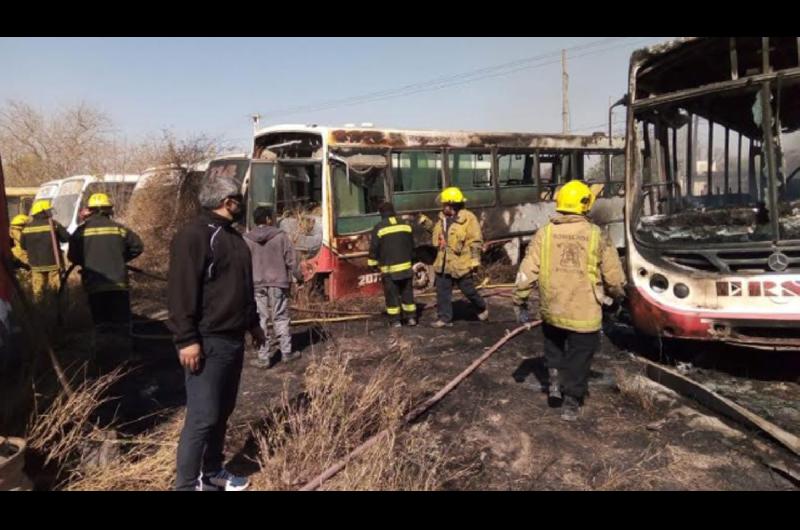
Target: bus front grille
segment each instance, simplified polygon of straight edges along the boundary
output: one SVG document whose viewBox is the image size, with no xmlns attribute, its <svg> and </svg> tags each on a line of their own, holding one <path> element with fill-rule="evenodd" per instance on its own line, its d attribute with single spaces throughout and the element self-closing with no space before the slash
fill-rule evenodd
<svg viewBox="0 0 800 530">
<path fill-rule="evenodd" d="M 727 249 L 723 250 L 683 251 L 672 250 L 663 252 L 661 257 L 674 264 L 696 270 L 726 273 L 800 273 L 800 248 L 786 249 L 748 250 L 735 250 Z M 788 266 L 783 270 L 774 270 L 770 265 L 770 256 L 778 252 L 786 255 Z"/>
</svg>

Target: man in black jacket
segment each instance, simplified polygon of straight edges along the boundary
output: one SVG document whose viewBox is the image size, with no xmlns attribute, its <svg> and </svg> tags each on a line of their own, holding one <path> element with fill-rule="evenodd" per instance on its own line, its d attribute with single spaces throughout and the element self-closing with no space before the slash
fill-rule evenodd
<svg viewBox="0 0 800 530">
<path fill-rule="evenodd" d="M 130 350 L 130 328 L 131 316 L 128 273 L 126 263 L 140 255 L 145 250 L 139 235 L 128 228 L 112 220 L 113 206 L 108 196 L 103 193 L 95 193 L 89 198 L 88 205 L 91 215 L 75 231 L 70 238 L 68 257 L 72 263 L 81 266 L 82 285 L 86 292 L 95 329 L 96 350 L 110 354 L 113 350 L 125 356 Z"/>
<path fill-rule="evenodd" d="M 384 201 L 378 208 L 383 219 L 372 229 L 368 262 L 368 266 L 377 267 L 381 270 L 385 297 L 386 310 L 393 327 L 402 327 L 402 316 L 406 315 L 408 326 L 416 326 L 416 308 L 413 295 L 413 273 L 412 266 L 414 247 L 411 225 L 397 218 L 393 205 Z"/>
<path fill-rule="evenodd" d="M 177 452 L 177 477 L 175 488 L 179 490 L 213 489 L 240 490 L 247 488 L 250 482 L 245 478 L 232 475 L 223 468 L 224 455 L 223 450 L 227 421 L 235 406 L 244 355 L 244 335 L 248 329 L 257 348 L 266 340 L 260 326 L 254 297 L 251 258 L 249 250 L 241 235 L 232 226 L 233 222 L 241 219 L 244 213 L 243 199 L 236 180 L 225 175 L 204 180 L 199 196 L 204 211 L 175 235 L 171 245 L 168 290 L 169 326 L 173 333 L 181 364 L 186 370 L 187 410 Z"/>
</svg>

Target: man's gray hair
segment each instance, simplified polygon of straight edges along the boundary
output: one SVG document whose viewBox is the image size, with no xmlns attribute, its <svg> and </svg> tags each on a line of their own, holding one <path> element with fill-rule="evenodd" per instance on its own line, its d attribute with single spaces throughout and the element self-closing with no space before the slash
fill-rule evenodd
<svg viewBox="0 0 800 530">
<path fill-rule="evenodd" d="M 240 185 L 235 178 L 224 176 L 218 176 L 207 179 L 202 182 L 198 198 L 201 206 L 207 209 L 217 209 L 225 199 L 232 196 L 241 195 Z"/>
</svg>

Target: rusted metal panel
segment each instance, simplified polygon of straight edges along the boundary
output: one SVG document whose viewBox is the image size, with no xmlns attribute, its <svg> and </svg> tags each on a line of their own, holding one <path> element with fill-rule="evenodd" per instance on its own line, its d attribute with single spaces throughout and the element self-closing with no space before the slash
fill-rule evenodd
<svg viewBox="0 0 800 530">
<path fill-rule="evenodd" d="M 610 147 L 607 135 L 600 133 L 593 135 L 555 135 L 520 133 L 488 133 L 457 131 L 408 131 L 342 128 L 330 130 L 328 139 L 330 147 L 339 147 L 348 146 L 392 148 L 396 149 L 414 147 L 460 148 L 464 149 L 489 148 L 495 146 L 501 149 L 581 149 L 602 151 L 623 149 L 624 141 L 621 137 L 612 138 Z"/>
</svg>

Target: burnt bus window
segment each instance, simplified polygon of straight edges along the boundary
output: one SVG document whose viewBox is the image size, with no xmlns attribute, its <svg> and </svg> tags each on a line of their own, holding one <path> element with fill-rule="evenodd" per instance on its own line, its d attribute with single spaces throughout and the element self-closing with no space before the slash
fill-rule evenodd
<svg viewBox="0 0 800 530">
<path fill-rule="evenodd" d="M 315 210 L 321 203 L 321 194 L 322 190 L 321 179 L 321 165 L 317 164 L 299 166 L 289 165 L 282 167 L 280 178 L 282 189 L 277 202 L 277 209 L 280 214 L 288 210 Z"/>
<path fill-rule="evenodd" d="M 434 209 L 438 207 L 436 200 L 442 188 L 443 178 L 441 152 L 419 151 L 402 151 L 391 153 L 391 167 L 393 178 L 393 199 L 396 210 L 401 211 L 413 211 L 427 209 Z"/>
<path fill-rule="evenodd" d="M 583 180 L 590 182 L 606 182 L 606 169 L 605 158 L 603 155 L 594 153 L 585 153 L 583 156 Z"/>
<path fill-rule="evenodd" d="M 791 81 L 781 80 L 780 84 L 776 83 L 773 89 L 772 105 L 774 114 L 778 117 L 776 127 L 780 132 L 776 137 L 777 144 L 776 155 L 778 174 L 778 197 L 780 210 L 779 225 L 782 239 L 788 239 L 795 240 L 800 239 L 800 82 L 795 80 Z"/>
<path fill-rule="evenodd" d="M 768 149 L 763 132 L 763 105 L 760 85 L 753 84 L 728 91 L 701 95 L 674 103 L 636 111 L 637 156 L 634 177 L 639 191 L 634 212 L 634 232 L 638 241 L 653 244 L 706 246 L 715 244 L 761 242 L 776 238 L 770 217 L 780 210 L 781 227 L 786 213 L 792 210 L 790 204 L 771 205 L 769 195 L 769 173 L 766 164 Z M 783 188 L 787 196 L 792 195 L 788 185 Z"/>
<path fill-rule="evenodd" d="M 554 200 L 555 191 L 559 184 L 559 176 L 562 169 L 562 154 L 556 153 L 539 153 L 539 160 L 540 186 L 539 198 L 542 200 Z"/>
<path fill-rule="evenodd" d="M 500 187 L 500 204 L 507 205 L 533 202 L 538 199 L 537 194 L 535 172 L 535 153 L 509 153 L 498 155 L 498 183 Z"/>
<path fill-rule="evenodd" d="M 349 172 L 349 178 L 345 164 L 336 163 L 332 167 L 334 198 L 334 205 L 336 213 L 336 234 L 346 234 L 360 232 L 371 229 L 379 218 L 378 207 L 385 199 L 385 168 L 360 168 L 351 166 Z"/>
<path fill-rule="evenodd" d="M 450 180 L 450 185 L 458 187 L 464 192 L 469 202 L 474 206 L 489 206 L 494 204 L 495 197 L 492 176 L 492 156 L 489 152 L 477 153 L 451 152 L 448 156 L 448 168 Z"/>
</svg>

